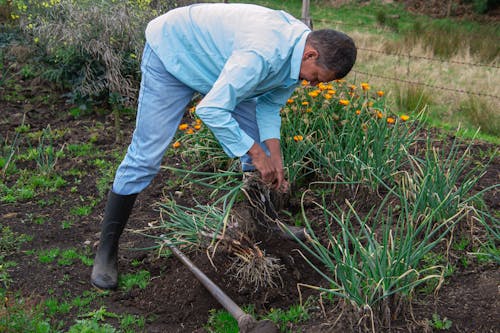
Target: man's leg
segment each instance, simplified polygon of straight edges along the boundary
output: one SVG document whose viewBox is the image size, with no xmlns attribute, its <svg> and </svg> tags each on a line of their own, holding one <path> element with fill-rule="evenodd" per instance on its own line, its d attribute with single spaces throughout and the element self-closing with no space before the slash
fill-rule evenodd
<svg viewBox="0 0 500 333">
<path fill-rule="evenodd" d="M 142 76 L 135 130 L 126 155 L 117 170 L 112 189 L 109 194 L 103 221 L 99 247 L 95 259 L 90 282 L 95 286 L 102 289 L 113 289 L 117 287 L 117 260 L 119 239 L 128 220 L 138 193 L 148 186 L 159 170 L 162 158 L 178 127 L 185 110 L 193 95 L 194 91 L 176 79 L 165 70 L 162 63 L 146 43 L 141 68 Z"/>
</svg>

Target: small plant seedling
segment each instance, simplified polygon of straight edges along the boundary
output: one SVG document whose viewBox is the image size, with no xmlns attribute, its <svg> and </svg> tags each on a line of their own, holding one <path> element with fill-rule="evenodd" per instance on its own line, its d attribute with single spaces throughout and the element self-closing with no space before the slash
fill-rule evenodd
<svg viewBox="0 0 500 333">
<path fill-rule="evenodd" d="M 434 328 L 438 330 L 446 330 L 450 329 L 452 325 L 452 321 L 448 319 L 445 317 L 441 319 L 439 315 L 436 313 L 435 312 L 432 316 L 432 320 L 430 321 L 430 325 Z"/>
</svg>

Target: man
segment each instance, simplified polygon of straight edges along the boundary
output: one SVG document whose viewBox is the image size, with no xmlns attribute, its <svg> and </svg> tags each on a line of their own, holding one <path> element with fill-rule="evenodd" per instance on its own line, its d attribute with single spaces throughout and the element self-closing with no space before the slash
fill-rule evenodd
<svg viewBox="0 0 500 333">
<path fill-rule="evenodd" d="M 142 76 L 135 132 L 126 155 L 118 169 L 107 202 L 100 241 L 91 277 L 92 285 L 102 289 L 113 289 L 117 287 L 117 262 L 118 242 L 132 209 L 137 194 L 147 187 L 159 170 L 161 160 L 181 121 L 185 109 L 195 92 L 205 95 L 196 108 L 197 114 L 215 135 L 225 152 L 231 157 L 240 157 L 243 171 L 257 170 L 262 180 L 273 189 L 284 190 L 288 187 L 284 174 L 280 145 L 280 109 L 286 102 L 300 80 L 307 80 L 313 85 L 342 78 L 350 71 L 356 59 L 356 48 L 351 38 L 342 33 L 332 30 L 311 31 L 307 26 L 287 13 L 254 5 L 253 4 L 200 4 L 174 9 L 150 22 L 146 30 L 146 42 L 141 65 Z"/>
</svg>

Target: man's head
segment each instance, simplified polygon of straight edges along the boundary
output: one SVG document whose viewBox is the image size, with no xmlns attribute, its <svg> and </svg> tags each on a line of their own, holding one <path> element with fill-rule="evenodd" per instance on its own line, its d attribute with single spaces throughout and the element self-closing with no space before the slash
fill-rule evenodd
<svg viewBox="0 0 500 333">
<path fill-rule="evenodd" d="M 300 78 L 309 81 L 314 85 L 320 82 L 326 82 L 345 77 L 349 72 L 355 63 L 357 52 L 356 46 L 351 38 L 345 34 L 331 29 L 325 29 L 311 32 L 308 36 L 302 59 L 300 74 Z"/>
</svg>

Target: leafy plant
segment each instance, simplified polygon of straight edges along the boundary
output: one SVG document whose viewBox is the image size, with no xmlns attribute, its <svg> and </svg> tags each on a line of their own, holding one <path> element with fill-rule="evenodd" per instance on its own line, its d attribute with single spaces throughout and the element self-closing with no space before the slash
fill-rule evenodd
<svg viewBox="0 0 500 333">
<path fill-rule="evenodd" d="M 127 292 L 131 290 L 136 286 L 142 289 L 146 288 L 150 280 L 150 274 L 147 270 L 142 270 L 136 273 L 132 273 L 121 275 L 119 279 L 119 286 Z"/>
<path fill-rule="evenodd" d="M 0 258 L 11 254 L 17 252 L 21 248 L 22 244 L 31 240 L 33 237 L 15 232 L 8 226 L 4 226 L 0 223 Z"/>
<path fill-rule="evenodd" d="M 53 262 L 60 253 L 61 250 L 58 248 L 51 248 L 53 249 L 41 250 L 38 254 L 38 258 L 41 263 L 49 263 Z"/>
<path fill-rule="evenodd" d="M 115 328 L 109 324 L 106 323 L 102 324 L 95 320 L 89 319 L 85 319 L 81 320 L 77 320 L 77 323 L 73 325 L 69 328 L 68 333 L 114 333 L 118 331 Z"/>
<path fill-rule="evenodd" d="M 441 319 L 439 315 L 436 313 L 435 312 L 432 316 L 432 320 L 430 320 L 430 325 L 434 328 L 438 330 L 446 330 L 450 329 L 452 325 L 452 321 L 448 319 L 445 317 Z"/>
<path fill-rule="evenodd" d="M 280 332 L 292 332 L 289 328 L 298 323 L 307 321 L 310 317 L 307 308 L 308 304 L 303 305 L 294 305 L 289 308 L 285 310 L 281 309 L 273 309 L 264 317 L 269 319 L 275 323 L 280 327 Z"/>
<path fill-rule="evenodd" d="M 207 323 L 204 327 L 208 332 L 213 333 L 238 333 L 239 329 L 237 321 L 232 317 L 230 313 L 224 310 L 219 310 L 211 309 L 209 312 L 209 317 Z"/>
</svg>

